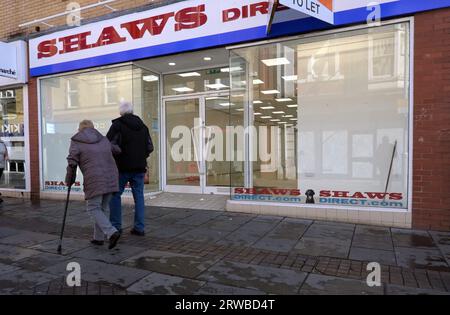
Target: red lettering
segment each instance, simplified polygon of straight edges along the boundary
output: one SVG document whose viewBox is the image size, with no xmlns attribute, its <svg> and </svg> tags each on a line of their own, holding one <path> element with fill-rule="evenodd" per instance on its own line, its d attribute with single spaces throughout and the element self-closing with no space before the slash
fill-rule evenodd
<svg viewBox="0 0 450 315">
<path fill-rule="evenodd" d="M 152 17 L 145 19 L 138 20 L 131 22 L 122 24 L 121 27 L 126 29 L 133 39 L 141 39 L 147 31 L 153 36 L 161 34 L 170 18 L 174 16 L 174 12 L 168 13 L 157 16 Z M 141 28 L 138 25 L 143 24 Z"/>
<path fill-rule="evenodd" d="M 292 189 L 290 195 L 293 196 L 299 196 L 301 195 L 301 191 L 298 189 Z"/>
<path fill-rule="evenodd" d="M 370 199 L 379 199 L 381 200 L 385 198 L 388 194 L 386 193 L 367 192 L 366 193 Z"/>
<path fill-rule="evenodd" d="M 246 194 L 256 194 L 256 189 L 252 188 L 246 188 L 245 190 Z"/>
<path fill-rule="evenodd" d="M 203 25 L 207 22 L 208 18 L 205 12 L 205 5 L 198 5 L 200 6 L 187 8 L 179 11 L 175 16 L 175 19 L 177 23 L 175 26 L 175 31 L 179 31 L 185 29 L 190 29 L 199 27 Z"/>
<path fill-rule="evenodd" d="M 51 57 L 57 54 L 58 53 L 58 49 L 56 45 L 56 39 L 52 39 L 54 40 L 49 40 L 41 42 L 38 46 L 38 59 L 46 58 Z"/>
<path fill-rule="evenodd" d="M 104 28 L 97 42 L 98 43 L 93 44 L 92 47 L 96 47 L 109 45 L 126 41 L 126 38 L 120 36 L 117 32 L 113 26 Z"/>
<path fill-rule="evenodd" d="M 331 197 L 332 193 L 331 195 L 331 191 L 327 190 L 324 190 L 320 191 L 320 197 Z"/>
<path fill-rule="evenodd" d="M 360 192 L 357 192 L 353 194 L 351 198 L 361 199 L 365 199 L 365 198 L 364 194 Z"/>
<path fill-rule="evenodd" d="M 340 198 L 348 198 L 350 192 L 346 191 L 334 191 L 333 193 L 333 197 Z"/>
<path fill-rule="evenodd" d="M 273 189 L 272 192 L 273 190 L 273 194 L 278 195 L 285 195 L 289 193 L 289 190 L 285 189 Z"/>
<path fill-rule="evenodd" d="M 248 6 L 244 6 L 243 8 L 242 6 L 242 18 L 248 18 L 249 16 L 249 10 Z"/>
<path fill-rule="evenodd" d="M 231 8 L 233 9 L 228 9 L 223 11 L 223 22 L 227 22 L 239 19 L 241 14 L 239 9 L 237 8 Z"/>
<path fill-rule="evenodd" d="M 91 32 L 85 32 L 79 34 L 63 37 L 58 40 L 62 43 L 63 43 L 63 48 L 64 49 L 60 50 L 60 55 L 61 54 L 82 50 L 87 49 L 92 47 L 92 45 L 88 45 L 87 42 L 87 37 L 91 35 Z"/>
<path fill-rule="evenodd" d="M 264 15 L 267 14 L 268 14 L 268 2 L 266 1 L 267 2 L 263 2 L 252 4 L 250 6 L 250 16 L 254 17 L 255 16 L 256 16 L 258 12 Z"/>
<path fill-rule="evenodd" d="M 403 198 L 403 197 L 402 193 L 390 193 L 389 195 L 389 199 L 392 200 L 402 200 Z"/>
<path fill-rule="evenodd" d="M 235 188 L 234 192 L 237 194 L 243 194 L 244 192 L 244 188 Z"/>
</svg>

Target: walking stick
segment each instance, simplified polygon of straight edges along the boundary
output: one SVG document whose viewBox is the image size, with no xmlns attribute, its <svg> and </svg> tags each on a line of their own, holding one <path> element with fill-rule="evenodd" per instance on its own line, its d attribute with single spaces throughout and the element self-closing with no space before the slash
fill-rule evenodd
<svg viewBox="0 0 450 315">
<path fill-rule="evenodd" d="M 65 209 L 64 214 L 62 226 L 61 230 L 59 243 L 58 248 L 57 250 L 58 254 L 62 254 L 62 246 L 63 236 L 65 228 L 66 220 L 67 216 L 68 208 L 70 197 L 71 188 L 74 182 L 75 182 L 76 174 L 76 167 L 77 166 L 73 167 L 73 171 L 71 181 L 69 184 L 68 188 L 67 197 L 65 205 Z"/>
<path fill-rule="evenodd" d="M 389 184 L 392 171 L 393 165 L 393 163 L 395 156 L 397 145 L 397 143 L 399 142 L 395 141 L 395 145 L 394 146 L 392 155 L 389 169 L 385 187 L 384 201 L 385 201 L 388 189 Z"/>
</svg>

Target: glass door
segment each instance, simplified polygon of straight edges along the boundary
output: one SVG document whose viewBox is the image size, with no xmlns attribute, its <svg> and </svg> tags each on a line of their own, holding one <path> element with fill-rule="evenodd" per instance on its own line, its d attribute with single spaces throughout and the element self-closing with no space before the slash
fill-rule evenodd
<svg viewBox="0 0 450 315">
<path fill-rule="evenodd" d="M 230 175 L 230 166 L 226 156 L 226 143 L 225 134 L 229 119 L 230 103 L 228 94 L 217 94 L 213 95 L 165 100 L 164 105 L 165 118 L 166 168 L 166 181 L 165 190 L 170 192 L 207 193 L 229 193 Z"/>
<path fill-rule="evenodd" d="M 166 100 L 164 103 L 165 117 L 166 169 L 166 191 L 177 192 L 181 192 L 202 193 L 202 171 L 201 149 L 202 124 L 200 116 L 201 102 L 200 98 Z"/>
</svg>

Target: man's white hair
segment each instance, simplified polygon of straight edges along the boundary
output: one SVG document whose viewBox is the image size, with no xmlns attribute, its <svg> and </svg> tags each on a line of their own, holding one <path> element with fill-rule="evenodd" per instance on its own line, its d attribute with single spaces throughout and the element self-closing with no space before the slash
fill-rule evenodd
<svg viewBox="0 0 450 315">
<path fill-rule="evenodd" d="M 132 114 L 133 112 L 133 104 L 131 102 L 125 101 L 121 101 L 119 107 L 119 111 L 121 116 L 128 114 Z"/>
</svg>

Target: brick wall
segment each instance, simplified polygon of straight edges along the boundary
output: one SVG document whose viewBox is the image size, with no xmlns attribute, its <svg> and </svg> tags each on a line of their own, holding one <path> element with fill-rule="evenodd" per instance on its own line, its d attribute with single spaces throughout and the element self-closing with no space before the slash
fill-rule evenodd
<svg viewBox="0 0 450 315">
<path fill-rule="evenodd" d="M 50 28 L 42 24 L 35 25 L 24 28 L 19 28 L 19 25 L 28 22 L 64 12 L 68 4 L 72 2 L 78 2 L 81 7 L 88 5 L 97 3 L 97 0 L 1 0 L 0 5 L 0 40 L 5 40 L 34 33 L 36 33 L 36 26 L 39 26 L 42 32 Z M 109 5 L 119 11 L 127 9 L 131 9 L 160 2 L 170 2 L 166 0 L 117 0 Z M 99 6 L 82 12 L 82 19 L 89 19 L 105 15 L 111 13 L 112 11 L 102 6 Z M 62 26 L 66 24 L 66 16 L 47 21 L 47 23 L 56 26 Z"/>
<path fill-rule="evenodd" d="M 415 19 L 414 102 L 414 154 L 413 177 L 413 228 L 450 231 L 450 8 L 416 15 Z"/>
</svg>

